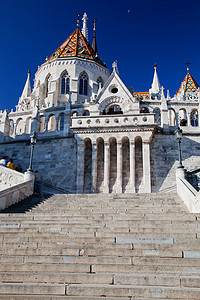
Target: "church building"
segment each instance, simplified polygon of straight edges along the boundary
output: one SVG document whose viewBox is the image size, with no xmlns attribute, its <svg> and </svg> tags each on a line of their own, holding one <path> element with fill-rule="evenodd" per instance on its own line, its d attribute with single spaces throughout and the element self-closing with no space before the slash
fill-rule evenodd
<svg viewBox="0 0 200 300">
<path fill-rule="evenodd" d="M 149 86 L 146 91 L 134 92 L 127 88 L 119 74 L 117 62 L 114 60 L 111 73 L 99 57 L 96 38 L 96 25 L 94 20 L 94 28 L 92 45 L 88 40 L 87 16 L 85 12 L 82 19 L 83 24 L 81 29 L 78 19 L 77 27 L 59 48 L 40 66 L 35 74 L 33 91 L 31 90 L 30 77 L 29 73 L 21 96 L 15 109 L 11 110 L 0 111 L 0 155 L 9 155 L 14 161 L 22 166 L 24 171 L 28 168 L 30 153 L 30 135 L 37 133 L 37 143 L 34 151 L 33 166 L 34 170 L 39 170 L 42 177 L 42 181 L 53 188 L 65 190 L 71 193 L 148 193 L 161 191 L 173 187 L 175 183 L 175 171 L 178 165 L 178 146 L 174 131 L 179 126 L 183 131 L 183 164 L 189 171 L 199 167 L 199 147 L 200 135 L 199 118 L 200 88 L 190 73 L 189 66 L 180 87 L 177 85 L 177 93 L 171 98 L 168 90 L 165 96 L 164 87 L 159 83 L 157 64 L 152 71 L 153 81 L 149 80 Z"/>
</svg>

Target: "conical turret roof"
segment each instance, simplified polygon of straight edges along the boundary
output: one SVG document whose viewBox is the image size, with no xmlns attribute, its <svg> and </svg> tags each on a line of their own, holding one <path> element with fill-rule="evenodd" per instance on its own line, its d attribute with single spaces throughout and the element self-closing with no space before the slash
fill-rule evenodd
<svg viewBox="0 0 200 300">
<path fill-rule="evenodd" d="M 183 94 L 187 92 L 192 93 L 190 92 L 195 92 L 197 91 L 199 86 L 195 80 L 194 79 L 189 72 L 188 72 L 183 81 L 177 93 L 176 94 L 176 95 Z"/>
<path fill-rule="evenodd" d="M 50 61 L 56 58 L 57 58 L 78 57 L 95 61 L 100 64 L 104 66 L 103 62 L 101 60 L 96 54 L 94 50 L 89 43 L 80 30 L 77 28 L 67 39 L 46 61 Z"/>
</svg>

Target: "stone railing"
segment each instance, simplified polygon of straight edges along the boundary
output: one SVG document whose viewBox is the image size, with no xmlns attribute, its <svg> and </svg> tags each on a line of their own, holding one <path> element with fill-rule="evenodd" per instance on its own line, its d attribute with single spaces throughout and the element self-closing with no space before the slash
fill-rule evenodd
<svg viewBox="0 0 200 300">
<path fill-rule="evenodd" d="M 200 192 L 199 192 L 189 183 L 185 177 L 186 172 L 185 171 L 184 169 L 180 168 L 178 168 L 176 173 L 177 191 L 178 194 L 185 204 L 188 209 L 191 213 L 200 213 Z"/>
<path fill-rule="evenodd" d="M 111 115 L 95 116 L 89 116 L 83 117 L 85 116 L 79 117 L 72 117 L 72 123 L 71 127 L 72 129 L 79 128 L 89 128 L 94 127 L 92 128 L 109 127 L 115 127 L 140 126 L 151 125 L 155 125 L 155 115 L 153 114 L 147 113 L 149 114 L 131 115 L 115 115 L 109 116 Z"/>
<path fill-rule="evenodd" d="M 34 174 L 30 172 L 27 172 L 24 174 L 18 172 L 7 168 L 2 166 L 0 166 L 0 210 L 2 210 L 10 206 L 15 203 L 16 203 L 33 194 L 34 186 Z"/>
</svg>

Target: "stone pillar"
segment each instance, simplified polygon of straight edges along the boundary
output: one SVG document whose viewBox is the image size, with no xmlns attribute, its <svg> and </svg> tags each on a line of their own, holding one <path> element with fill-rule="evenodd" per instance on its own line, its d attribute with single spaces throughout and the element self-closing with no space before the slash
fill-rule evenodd
<svg viewBox="0 0 200 300">
<path fill-rule="evenodd" d="M 146 193 L 151 193 L 151 182 L 150 165 L 150 145 L 149 141 L 143 141 L 142 148 L 143 146 L 143 179 L 144 185 L 143 192 Z"/>
<path fill-rule="evenodd" d="M 96 192 L 97 184 L 97 147 L 96 142 L 92 142 L 92 185 L 91 192 L 95 193 Z"/>
<path fill-rule="evenodd" d="M 117 141 L 117 193 L 122 193 L 122 145 L 121 141 Z"/>
<path fill-rule="evenodd" d="M 110 169 L 110 151 L 109 142 L 104 142 L 104 193 L 109 193 L 109 185 Z"/>
<path fill-rule="evenodd" d="M 135 141 L 130 141 L 130 191 L 134 193 L 135 193 Z"/>
<path fill-rule="evenodd" d="M 79 194 L 83 193 L 84 177 L 84 143 L 77 143 L 77 193 Z"/>
</svg>

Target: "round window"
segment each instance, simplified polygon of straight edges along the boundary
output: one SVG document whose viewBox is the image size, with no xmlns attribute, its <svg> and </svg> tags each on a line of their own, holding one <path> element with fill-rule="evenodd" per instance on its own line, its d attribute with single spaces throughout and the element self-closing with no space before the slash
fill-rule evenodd
<svg viewBox="0 0 200 300">
<path fill-rule="evenodd" d="M 111 89 L 111 92 L 115 94 L 116 93 L 118 92 L 118 88 L 114 87 Z"/>
</svg>

